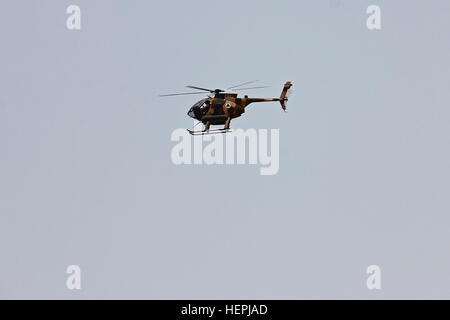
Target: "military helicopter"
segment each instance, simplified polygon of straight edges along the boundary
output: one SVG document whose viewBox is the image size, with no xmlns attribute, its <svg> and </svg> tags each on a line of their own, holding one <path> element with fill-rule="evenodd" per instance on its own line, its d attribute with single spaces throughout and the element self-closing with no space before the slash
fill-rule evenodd
<svg viewBox="0 0 450 320">
<path fill-rule="evenodd" d="M 204 124 L 204 130 L 200 131 L 196 131 L 187 129 L 191 135 L 199 135 L 219 133 L 226 133 L 230 131 L 230 125 L 231 119 L 239 117 L 245 112 L 245 109 L 249 104 L 257 102 L 271 102 L 275 101 L 280 102 L 282 109 L 286 111 L 286 104 L 288 100 L 288 92 L 293 85 L 289 80 L 284 85 L 283 89 L 279 98 L 251 98 L 246 95 L 239 98 L 237 93 L 227 91 L 233 89 L 234 91 L 256 89 L 265 88 L 267 87 L 256 87 L 240 88 L 243 86 L 257 81 L 248 81 L 235 86 L 230 87 L 225 90 L 219 89 L 210 89 L 193 86 L 185 86 L 188 88 L 199 90 L 202 92 L 191 92 L 167 94 L 159 95 L 163 97 L 172 96 L 187 95 L 204 94 L 209 91 L 208 97 L 196 102 L 189 110 L 187 114 L 188 116 L 197 120 Z M 224 128 L 220 129 L 210 130 L 210 125 L 224 125 Z"/>
</svg>

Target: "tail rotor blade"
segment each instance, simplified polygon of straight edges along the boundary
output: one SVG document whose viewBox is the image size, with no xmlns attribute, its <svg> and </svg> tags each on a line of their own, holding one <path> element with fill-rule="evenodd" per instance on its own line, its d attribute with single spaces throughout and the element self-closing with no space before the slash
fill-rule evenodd
<svg viewBox="0 0 450 320">
<path fill-rule="evenodd" d="M 290 90 L 289 88 L 286 94 L 287 99 L 288 98 L 294 93 L 294 89 L 290 88 Z"/>
</svg>

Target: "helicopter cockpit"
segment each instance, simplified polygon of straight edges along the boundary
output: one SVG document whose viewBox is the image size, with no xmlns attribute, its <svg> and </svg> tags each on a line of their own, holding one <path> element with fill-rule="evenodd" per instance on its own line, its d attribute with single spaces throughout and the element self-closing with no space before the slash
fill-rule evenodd
<svg viewBox="0 0 450 320">
<path fill-rule="evenodd" d="M 199 118 L 209 109 L 210 105 L 210 100 L 208 99 L 202 99 L 193 105 L 189 110 L 187 114 L 194 119 Z"/>
</svg>

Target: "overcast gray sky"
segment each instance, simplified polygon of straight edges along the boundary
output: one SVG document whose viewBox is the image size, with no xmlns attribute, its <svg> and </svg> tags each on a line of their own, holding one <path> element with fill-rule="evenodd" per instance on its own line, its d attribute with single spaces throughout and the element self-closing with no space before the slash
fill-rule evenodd
<svg viewBox="0 0 450 320">
<path fill-rule="evenodd" d="M 0 298 L 133 298 L 274 299 L 329 298 L 450 298 L 450 194 L 450 89 L 449 0 L 420 1 L 351 0 L 293 1 L 55 1 L 5 1 L 0 3 Z M 277 103 L 251 106 L 232 127 L 280 129 L 280 170 L 276 176 L 259 176 L 259 166 L 175 166 L 170 159 L 172 130 L 193 126 L 185 112 L 201 95 L 159 99 L 159 93 L 183 91 L 186 84 L 218 88 L 256 79 L 272 87 L 248 94 L 277 97 L 285 80 L 292 80 L 295 91 L 284 114 Z M 381 6 L 382 30 L 370 32 L 366 27 L 366 7 L 372 3 Z M 366 287 L 366 266 L 378 264 L 382 271 L 382 291 L 369 291 Z M 82 28 L 78 32 L 66 29 L 66 7 L 72 3 L 81 6 Z M 73 264 L 82 267 L 82 290 L 66 289 L 66 267 Z"/>
</svg>

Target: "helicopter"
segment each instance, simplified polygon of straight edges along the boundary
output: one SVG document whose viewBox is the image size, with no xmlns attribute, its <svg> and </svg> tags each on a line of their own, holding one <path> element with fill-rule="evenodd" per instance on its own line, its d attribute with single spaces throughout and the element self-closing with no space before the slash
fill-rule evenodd
<svg viewBox="0 0 450 320">
<path fill-rule="evenodd" d="M 219 89 L 211 89 L 194 86 L 186 86 L 186 88 L 201 90 L 198 92 L 191 92 L 167 94 L 160 95 L 161 97 L 187 95 L 204 94 L 209 91 L 208 97 L 196 102 L 189 110 L 187 114 L 190 117 L 199 121 L 205 125 L 203 131 L 186 130 L 192 135 L 201 135 L 219 133 L 226 133 L 230 131 L 230 125 L 231 119 L 239 117 L 245 112 L 245 109 L 249 104 L 257 102 L 272 102 L 276 101 L 280 103 L 283 110 L 286 111 L 286 106 L 288 99 L 288 93 L 293 85 L 289 80 L 285 83 L 279 98 L 251 98 L 246 95 L 240 98 L 236 92 L 227 91 L 233 89 L 234 91 L 267 88 L 265 87 L 258 87 L 240 88 L 257 80 L 246 82 L 230 87 L 225 90 Z M 211 125 L 224 125 L 224 128 L 212 130 L 210 129 Z"/>
</svg>

